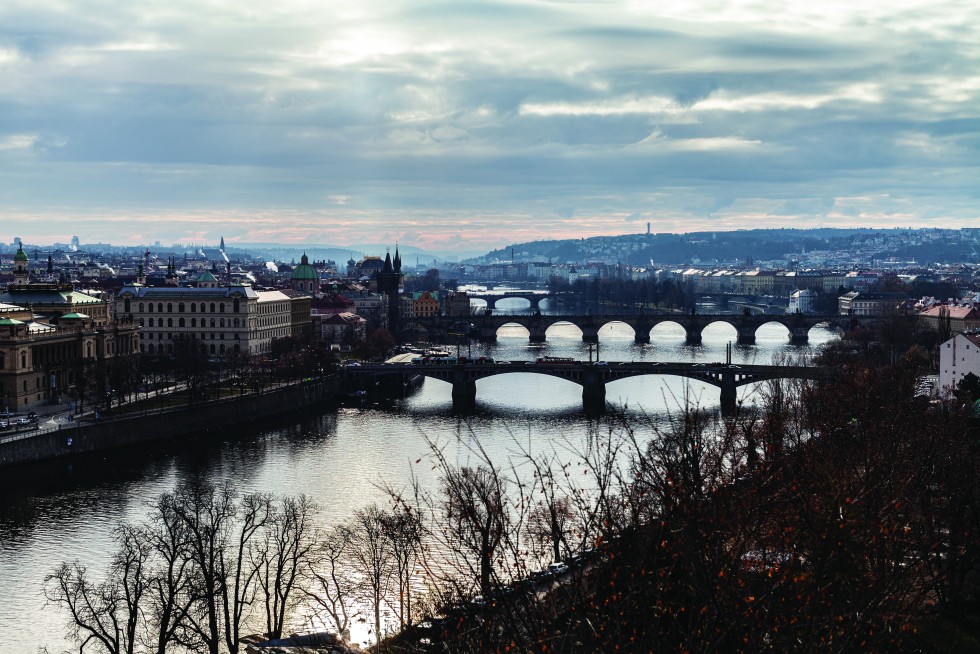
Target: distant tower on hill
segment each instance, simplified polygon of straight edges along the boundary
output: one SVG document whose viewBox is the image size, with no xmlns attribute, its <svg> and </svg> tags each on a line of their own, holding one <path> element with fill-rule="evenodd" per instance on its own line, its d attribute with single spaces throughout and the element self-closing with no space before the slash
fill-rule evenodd
<svg viewBox="0 0 980 654">
<path fill-rule="evenodd" d="M 219 250 L 220 249 L 223 253 L 225 250 L 225 241 L 224 243 L 223 235 L 220 240 Z"/>
</svg>

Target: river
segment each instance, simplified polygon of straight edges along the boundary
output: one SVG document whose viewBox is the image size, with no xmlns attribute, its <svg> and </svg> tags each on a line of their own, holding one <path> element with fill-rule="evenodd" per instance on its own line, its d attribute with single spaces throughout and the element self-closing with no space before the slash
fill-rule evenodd
<svg viewBox="0 0 980 654">
<path fill-rule="evenodd" d="M 183 444 L 88 459 L 73 464 L 58 462 L 33 468 L 29 478 L 9 471 L 0 480 L 0 654 L 36 652 L 40 646 L 62 651 L 65 615 L 43 601 L 42 581 L 61 561 L 77 559 L 98 571 L 104 567 L 111 549 L 111 533 L 118 524 L 143 518 L 149 501 L 182 480 L 204 477 L 215 482 L 227 481 L 241 490 L 310 495 L 321 505 L 324 526 L 341 521 L 355 509 L 385 497 L 378 484 L 405 485 L 413 471 L 425 485 L 436 483 L 429 465 L 413 465 L 428 452 L 423 435 L 449 444 L 465 459 L 467 443 L 476 442 L 499 460 L 514 451 L 514 437 L 544 449 L 559 439 L 576 441 L 590 424 L 582 412 L 580 387 L 565 380 L 526 373 L 494 376 L 477 383 L 477 413 L 467 417 L 453 415 L 450 385 L 429 379 L 417 393 L 390 406 L 358 409 L 341 408 L 229 435 L 227 439 L 194 444 Z M 685 346 L 683 328 L 669 323 L 655 328 L 650 345 L 635 345 L 630 327 L 612 324 L 599 331 L 601 360 L 678 361 L 705 362 L 724 361 L 727 345 L 736 339 L 735 329 L 717 322 L 705 328 L 701 346 Z M 704 407 L 718 406 L 718 388 L 673 377 L 645 377 L 615 381 L 607 387 L 607 401 L 624 406 L 639 420 L 651 420 L 678 406 L 686 391 Z M 522 327 L 504 327 L 495 345 L 472 345 L 472 353 L 489 354 L 499 360 L 525 360 L 547 355 L 588 359 L 589 349 L 577 327 L 565 324 L 550 328 L 546 344 L 531 346 Z M 766 364 L 776 356 L 805 355 L 835 336 L 820 325 L 812 329 L 809 347 L 789 346 L 786 328 L 771 322 L 759 329 L 755 346 L 733 346 L 733 362 Z M 740 389 L 746 401 L 752 401 L 752 386 Z"/>
</svg>

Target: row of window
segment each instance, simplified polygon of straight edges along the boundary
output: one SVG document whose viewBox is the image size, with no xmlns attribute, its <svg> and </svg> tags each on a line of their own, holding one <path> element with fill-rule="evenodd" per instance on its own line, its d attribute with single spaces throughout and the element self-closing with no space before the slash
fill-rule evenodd
<svg viewBox="0 0 980 654">
<path fill-rule="evenodd" d="M 200 327 L 205 327 L 209 326 L 213 328 L 217 326 L 223 328 L 227 325 L 224 318 L 218 319 L 216 324 L 216 318 L 200 318 Z M 139 322 L 140 326 L 155 327 L 164 327 L 164 318 L 157 319 L 155 325 L 154 318 L 147 318 L 144 326 L 144 319 L 140 317 Z M 233 318 L 235 319 L 228 319 L 228 326 L 237 327 L 244 326 L 245 319 Z M 177 327 L 185 327 L 187 324 L 184 317 L 182 317 L 177 319 Z M 174 318 L 166 318 L 166 327 L 174 327 Z M 190 327 L 194 328 L 198 326 L 197 318 L 190 318 Z"/>
<path fill-rule="evenodd" d="M 171 354 L 175 351 L 172 343 L 156 345 L 152 344 L 140 344 L 140 352 L 152 354 Z M 211 343 L 207 349 L 210 354 L 226 354 L 226 348 L 224 344 L 217 344 Z M 240 353 L 240 348 L 239 344 L 235 344 L 231 351 L 235 353 Z"/>
<path fill-rule="evenodd" d="M 189 305 L 190 313 L 216 313 L 224 313 L 227 305 L 223 302 L 217 303 L 212 302 L 209 304 L 202 302 L 199 304 L 192 301 Z M 174 303 L 165 303 L 159 302 L 155 304 L 151 302 L 145 304 L 142 302 L 138 304 L 138 312 L 151 312 L 163 313 L 166 305 L 166 313 L 173 313 L 174 309 Z M 232 312 L 236 313 L 240 313 L 240 300 L 236 298 L 232 303 Z M 124 301 L 124 313 L 131 313 L 131 299 L 127 297 Z M 176 304 L 178 313 L 184 313 L 187 306 L 183 301 Z"/>
</svg>

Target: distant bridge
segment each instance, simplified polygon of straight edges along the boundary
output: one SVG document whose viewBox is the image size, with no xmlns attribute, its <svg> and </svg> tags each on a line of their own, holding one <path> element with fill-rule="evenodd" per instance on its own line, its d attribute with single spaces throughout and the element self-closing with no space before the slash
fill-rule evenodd
<svg viewBox="0 0 980 654">
<path fill-rule="evenodd" d="M 756 340 L 756 332 L 761 325 L 773 322 L 781 324 L 788 329 L 790 343 L 801 344 L 808 342 L 810 329 L 820 323 L 845 330 L 854 319 L 850 316 L 797 314 L 736 315 L 724 314 L 667 314 L 545 315 L 538 313 L 527 315 L 496 315 L 490 312 L 483 315 L 472 316 L 467 319 L 481 342 L 496 342 L 498 331 L 502 326 L 516 324 L 528 329 L 530 342 L 545 342 L 548 328 L 558 323 L 571 323 L 583 331 L 582 340 L 586 342 L 597 342 L 599 329 L 614 321 L 626 324 L 633 329 L 636 343 L 649 343 L 652 328 L 664 322 L 676 323 L 685 329 L 687 345 L 701 344 L 703 328 L 716 322 L 728 323 L 736 329 L 738 344 L 753 344 Z M 430 342 L 448 342 L 452 333 L 458 333 L 460 318 L 437 317 L 409 320 L 407 326 L 425 334 Z"/>
<path fill-rule="evenodd" d="M 534 361 L 489 363 L 431 363 L 424 365 L 397 363 L 364 364 L 344 369 L 347 381 L 356 383 L 374 379 L 421 375 L 451 383 L 454 407 L 465 410 L 475 405 L 477 380 L 497 375 L 519 373 L 541 374 L 568 380 L 581 385 L 583 389 L 583 404 L 587 412 L 597 412 L 605 408 L 606 383 L 631 377 L 650 375 L 672 375 L 700 381 L 720 388 L 721 394 L 720 401 L 723 414 L 730 415 L 737 411 L 737 387 L 774 379 L 826 380 L 833 376 L 833 370 L 825 367 L 673 362 L 605 362 L 601 364 L 580 361 L 559 363 Z"/>
<path fill-rule="evenodd" d="M 496 307 L 497 301 L 504 299 L 518 298 L 528 301 L 531 309 L 539 309 L 541 300 L 558 297 L 562 293 L 552 293 L 546 290 L 535 291 L 533 290 L 523 290 L 521 291 L 503 291 L 499 292 L 489 291 L 479 291 L 481 292 L 467 291 L 468 298 L 472 300 L 477 299 L 486 302 L 488 308 L 492 309 Z"/>
</svg>

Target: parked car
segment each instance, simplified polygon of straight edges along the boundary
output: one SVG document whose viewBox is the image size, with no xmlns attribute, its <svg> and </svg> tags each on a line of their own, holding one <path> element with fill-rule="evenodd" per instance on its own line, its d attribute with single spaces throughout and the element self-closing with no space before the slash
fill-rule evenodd
<svg viewBox="0 0 980 654">
<path fill-rule="evenodd" d="M 548 566 L 548 571 L 556 576 L 561 575 L 569 571 L 569 566 L 564 562 L 554 562 Z"/>
</svg>

